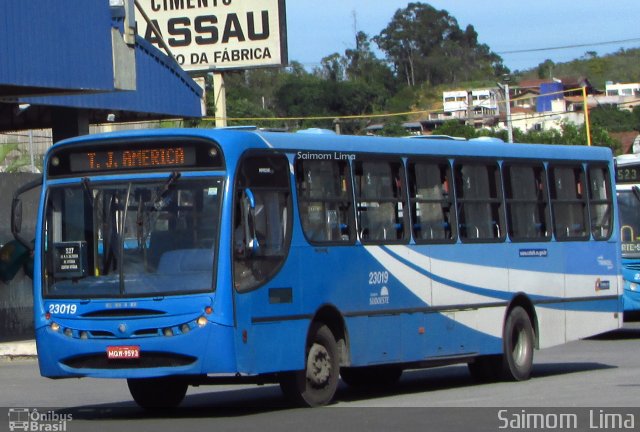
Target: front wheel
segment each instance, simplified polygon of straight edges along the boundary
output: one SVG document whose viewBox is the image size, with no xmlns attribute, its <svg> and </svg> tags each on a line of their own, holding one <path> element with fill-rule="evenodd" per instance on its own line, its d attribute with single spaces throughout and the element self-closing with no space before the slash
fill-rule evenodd
<svg viewBox="0 0 640 432">
<path fill-rule="evenodd" d="M 178 406 L 185 397 L 188 386 L 186 382 L 176 378 L 150 378 L 148 379 L 128 379 L 127 382 L 130 392 L 133 398 L 138 405 L 146 409 L 174 408 Z"/>
<path fill-rule="evenodd" d="M 337 345 L 334 335 L 327 326 L 319 324 L 313 324 L 306 350 L 305 370 L 284 373 L 280 380 L 281 389 L 287 398 L 298 405 L 313 407 L 325 405 L 331 401 L 337 389 L 339 376 L 339 363 Z"/>
</svg>

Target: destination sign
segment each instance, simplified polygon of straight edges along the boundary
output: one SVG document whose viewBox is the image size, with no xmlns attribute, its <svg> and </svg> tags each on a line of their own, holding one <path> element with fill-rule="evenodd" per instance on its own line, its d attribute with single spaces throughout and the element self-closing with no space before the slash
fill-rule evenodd
<svg viewBox="0 0 640 432">
<path fill-rule="evenodd" d="M 158 137 L 151 140 L 147 139 L 119 140 L 105 140 L 101 142 L 76 142 L 71 145 L 53 148 L 47 159 L 47 176 L 52 177 L 94 175 L 119 172 L 171 171 L 194 170 L 213 170 L 224 169 L 224 162 L 222 153 L 218 145 L 213 141 L 202 139 L 186 139 L 178 137 Z"/>
<path fill-rule="evenodd" d="M 619 183 L 640 183 L 640 166 L 630 166 L 628 167 L 618 167 L 616 171 L 616 181 Z"/>
<path fill-rule="evenodd" d="M 196 161 L 195 153 L 192 147 L 178 146 L 174 147 L 150 148 L 127 150 L 91 151 L 71 153 L 69 156 L 69 167 L 71 172 L 113 171 L 120 170 L 166 168 L 189 166 L 193 166 Z"/>
</svg>

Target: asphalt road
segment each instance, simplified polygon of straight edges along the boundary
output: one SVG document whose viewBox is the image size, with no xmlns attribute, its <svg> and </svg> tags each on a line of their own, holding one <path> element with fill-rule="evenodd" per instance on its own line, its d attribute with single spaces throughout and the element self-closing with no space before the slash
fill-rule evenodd
<svg viewBox="0 0 640 432">
<path fill-rule="evenodd" d="M 413 430 L 428 431 L 573 430 L 623 430 L 640 428 L 640 323 L 628 323 L 621 330 L 594 338 L 536 352 L 531 381 L 515 383 L 477 384 L 471 380 L 465 365 L 406 372 L 396 386 L 386 390 L 355 390 L 342 385 L 332 406 L 316 409 L 293 409 L 287 406 L 277 386 L 225 386 L 190 388 L 180 409 L 151 414 L 140 409 L 131 400 L 125 381 L 89 379 L 51 380 L 39 377 L 36 360 L 0 360 L 0 410 L 27 408 L 49 416 L 39 423 L 57 424 L 70 432 L 90 430 L 109 431 L 219 430 L 266 431 L 366 430 L 371 431 Z M 0 412 L 0 431 L 9 429 L 7 417 Z M 525 424 L 536 416 L 547 429 Z M 558 421 L 570 422 L 562 425 Z"/>
</svg>

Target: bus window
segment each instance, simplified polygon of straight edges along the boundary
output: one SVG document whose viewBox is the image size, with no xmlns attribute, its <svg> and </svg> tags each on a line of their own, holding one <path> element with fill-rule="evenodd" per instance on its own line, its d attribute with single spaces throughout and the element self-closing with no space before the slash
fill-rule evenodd
<svg viewBox="0 0 640 432">
<path fill-rule="evenodd" d="M 453 198 L 449 191 L 451 172 L 448 160 L 434 160 L 432 161 L 410 161 L 408 167 L 409 189 L 413 227 L 413 235 L 416 242 L 449 242 L 455 238 L 455 212 L 451 212 Z"/>
<path fill-rule="evenodd" d="M 92 182 L 87 179 L 84 183 L 51 187 L 47 198 L 44 223 L 45 229 L 44 241 L 46 253 L 44 271 L 46 277 L 45 294 L 49 296 L 71 297 L 80 295 L 88 297 L 138 296 L 162 295 L 179 292 L 202 292 L 213 290 L 214 249 L 219 217 L 219 201 L 222 179 L 186 179 L 177 175 L 161 181 Z M 66 262 L 66 256 L 70 253 L 76 257 L 77 262 Z"/>
<path fill-rule="evenodd" d="M 403 181 L 404 175 L 401 162 L 382 160 L 359 160 L 354 164 L 355 174 L 354 179 L 355 183 L 357 208 L 358 226 L 360 237 L 363 243 L 372 242 L 397 242 L 405 240 L 403 200 Z"/>
<path fill-rule="evenodd" d="M 298 159 L 296 163 L 296 182 L 301 223 L 305 235 L 311 243 L 352 243 L 354 238 L 354 229 L 353 214 L 350 193 L 349 168 L 346 161 L 336 160 L 308 160 Z"/>
<path fill-rule="evenodd" d="M 550 239 L 550 219 L 547 192 L 545 170 L 542 164 L 533 165 L 505 164 L 504 171 L 505 195 L 509 237 L 515 241 L 537 241 Z"/>
<path fill-rule="evenodd" d="M 234 285 L 238 291 L 245 291 L 257 288 L 273 276 L 284 262 L 288 253 L 291 228 L 291 198 L 289 182 L 289 164 L 286 156 L 278 155 L 255 154 L 242 159 L 237 175 L 235 190 L 233 243 L 234 247 Z"/>
<path fill-rule="evenodd" d="M 584 240 L 588 239 L 587 214 L 587 209 L 583 187 L 584 183 L 584 173 L 581 165 L 574 165 L 570 166 L 552 166 L 549 171 L 550 175 L 552 211 L 554 222 L 554 233 L 557 240 Z"/>
<path fill-rule="evenodd" d="M 591 229 L 593 237 L 597 240 L 602 240 L 607 239 L 611 236 L 612 220 L 612 193 L 608 168 L 605 166 L 589 166 L 588 172 L 589 176 L 589 203 L 591 219 Z"/>
<path fill-rule="evenodd" d="M 500 186 L 499 170 L 496 163 L 463 162 L 456 165 L 454 174 L 458 207 L 459 234 L 463 241 L 473 241 L 482 240 L 487 241 L 504 239 L 505 235 Z"/>
</svg>

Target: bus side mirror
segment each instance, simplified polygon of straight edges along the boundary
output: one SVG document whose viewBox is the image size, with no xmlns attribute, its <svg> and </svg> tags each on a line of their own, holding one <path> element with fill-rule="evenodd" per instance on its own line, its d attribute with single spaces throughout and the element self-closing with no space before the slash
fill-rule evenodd
<svg viewBox="0 0 640 432">
<path fill-rule="evenodd" d="M 256 212 L 256 204 L 254 195 L 250 188 L 248 188 L 243 191 L 242 200 L 242 220 L 245 243 L 244 253 L 246 258 L 258 254 L 261 247 L 257 236 L 255 220 Z"/>
</svg>

